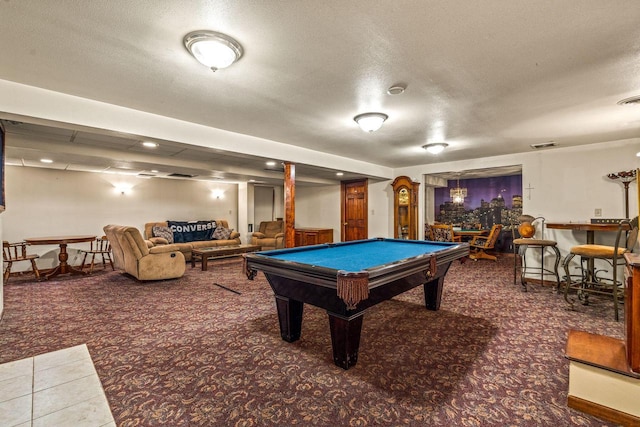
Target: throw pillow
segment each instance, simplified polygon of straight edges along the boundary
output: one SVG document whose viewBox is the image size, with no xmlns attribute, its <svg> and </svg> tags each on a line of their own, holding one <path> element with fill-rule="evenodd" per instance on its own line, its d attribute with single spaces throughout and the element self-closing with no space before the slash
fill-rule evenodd
<svg viewBox="0 0 640 427">
<path fill-rule="evenodd" d="M 169 244 L 174 243 L 174 238 L 172 230 L 168 227 L 158 226 L 153 226 L 152 231 L 154 237 L 160 237 L 166 239 Z"/>
<path fill-rule="evenodd" d="M 212 240 L 212 235 L 217 225 L 215 220 L 208 220 L 204 221 L 167 221 L 170 229 L 172 230 L 175 243 L 186 243 L 194 241 L 201 241 Z"/>
<path fill-rule="evenodd" d="M 213 233 L 213 239 L 218 240 L 228 240 L 233 230 L 220 226 L 222 227 L 217 227 Z"/>
</svg>

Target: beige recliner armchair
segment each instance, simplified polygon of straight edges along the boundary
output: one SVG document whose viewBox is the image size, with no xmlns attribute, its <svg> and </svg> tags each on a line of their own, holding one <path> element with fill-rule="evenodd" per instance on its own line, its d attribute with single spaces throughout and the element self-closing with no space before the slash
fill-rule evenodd
<svg viewBox="0 0 640 427">
<path fill-rule="evenodd" d="M 256 245 L 260 245 L 262 250 L 267 250 L 284 248 L 284 221 L 280 220 L 275 221 L 264 221 L 260 223 L 259 231 L 252 233 L 252 244 Z"/>
<path fill-rule="evenodd" d="M 159 280 L 183 277 L 186 265 L 184 256 L 176 245 L 160 245 L 149 248 L 150 244 L 142 238 L 140 231 L 132 226 L 106 225 L 103 229 L 111 245 L 114 264 L 117 269 L 122 270 L 139 280 Z"/>
</svg>

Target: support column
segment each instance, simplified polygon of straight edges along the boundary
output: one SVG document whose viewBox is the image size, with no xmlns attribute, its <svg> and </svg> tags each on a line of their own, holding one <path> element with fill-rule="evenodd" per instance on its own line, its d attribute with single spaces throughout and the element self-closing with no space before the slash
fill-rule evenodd
<svg viewBox="0 0 640 427">
<path fill-rule="evenodd" d="M 285 216 L 285 248 L 291 248 L 295 246 L 295 164 L 288 162 L 284 162 L 284 194 Z"/>
</svg>

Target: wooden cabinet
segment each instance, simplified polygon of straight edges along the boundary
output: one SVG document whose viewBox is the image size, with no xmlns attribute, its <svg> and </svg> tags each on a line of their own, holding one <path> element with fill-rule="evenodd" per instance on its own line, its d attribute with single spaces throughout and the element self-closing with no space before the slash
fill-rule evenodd
<svg viewBox="0 0 640 427">
<path fill-rule="evenodd" d="M 333 243 L 333 229 L 313 228 L 295 228 L 295 247 L 327 243 Z"/>
<path fill-rule="evenodd" d="M 418 192 L 419 182 L 413 182 L 408 176 L 399 176 L 393 181 L 392 185 L 394 193 L 394 238 L 416 240 L 418 232 Z"/>
</svg>

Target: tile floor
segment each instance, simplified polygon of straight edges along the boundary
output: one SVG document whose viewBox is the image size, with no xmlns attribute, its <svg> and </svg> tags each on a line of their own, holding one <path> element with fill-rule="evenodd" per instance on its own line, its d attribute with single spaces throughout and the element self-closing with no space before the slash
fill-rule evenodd
<svg viewBox="0 0 640 427">
<path fill-rule="evenodd" d="M 45 426 L 67 427 L 116 427 L 103 389 L 85 344 L 0 365 L 0 426 L 35 427 Z"/>
</svg>

